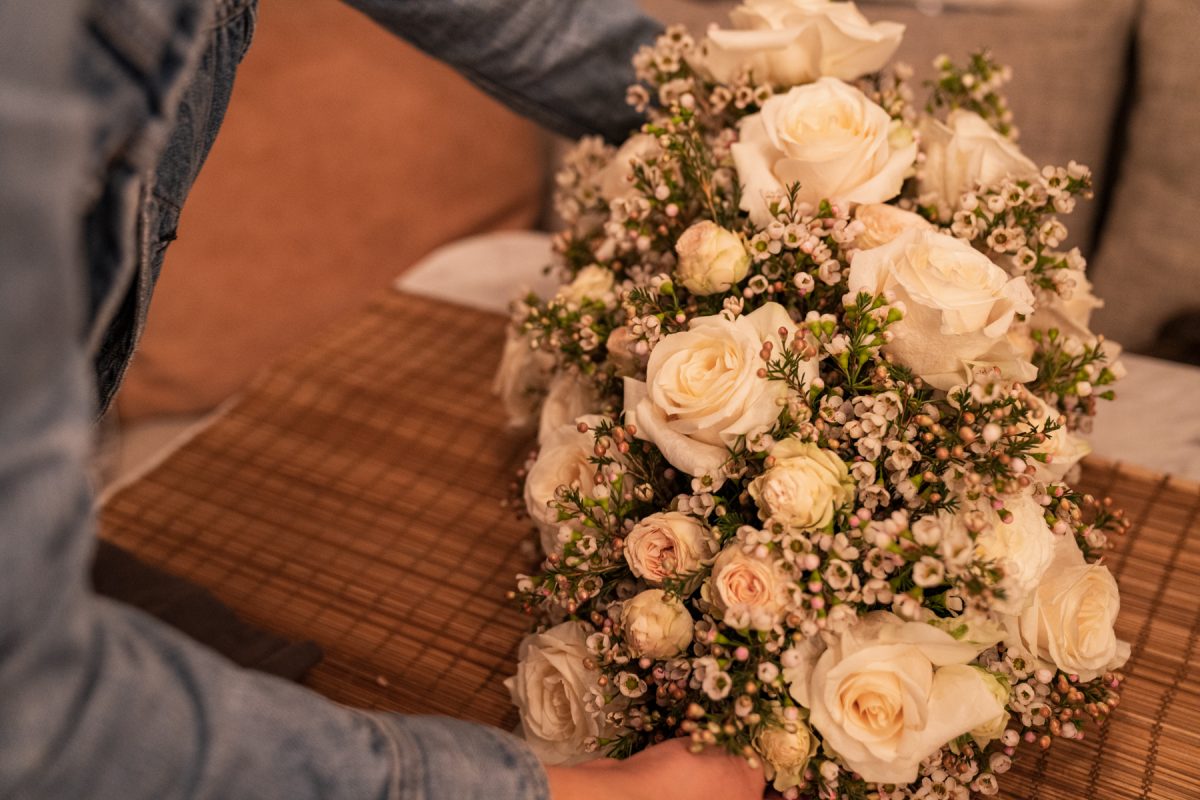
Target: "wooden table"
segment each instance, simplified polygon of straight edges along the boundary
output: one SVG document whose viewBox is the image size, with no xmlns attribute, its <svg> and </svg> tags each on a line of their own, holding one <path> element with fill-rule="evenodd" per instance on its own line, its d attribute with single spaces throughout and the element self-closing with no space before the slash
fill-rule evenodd
<svg viewBox="0 0 1200 800">
<path fill-rule="evenodd" d="M 504 320 L 497 315 L 391 292 L 353 319 L 321 336 L 260 378 L 223 416 L 137 482 L 116 493 L 102 510 L 102 534 L 159 567 L 205 585 L 251 622 L 289 637 L 315 639 L 327 653 L 307 681 L 313 689 L 348 705 L 408 712 L 443 713 L 508 727 L 516 721 L 500 681 L 511 672 L 525 620 L 503 601 L 514 575 L 534 562 L 529 533 L 504 506 L 514 469 L 526 456 L 527 442 L 509 433 L 489 387 L 503 338 Z M 1109 462 L 1094 461 L 1084 473 L 1087 489 L 1111 494 L 1136 523 L 1111 558 L 1125 601 L 1118 632 L 1134 644 L 1123 705 L 1110 722 L 1083 742 L 1061 743 L 1046 755 L 1028 749 L 1004 784 L 1003 796 L 1030 800 L 1127 799 L 1196 800 L 1200 795 L 1200 658 L 1200 487 Z"/>
</svg>

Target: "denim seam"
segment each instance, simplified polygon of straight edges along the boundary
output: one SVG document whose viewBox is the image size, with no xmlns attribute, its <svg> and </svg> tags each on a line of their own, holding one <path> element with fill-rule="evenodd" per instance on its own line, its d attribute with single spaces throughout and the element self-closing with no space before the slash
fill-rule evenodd
<svg viewBox="0 0 1200 800">
<path fill-rule="evenodd" d="M 399 726 L 388 724 L 386 720 L 372 714 L 363 715 L 386 742 L 391 750 L 395 768 L 389 776 L 385 788 L 386 794 L 379 800 L 416 800 L 402 793 L 402 783 L 415 776 L 417 785 L 423 784 L 425 777 L 422 773 L 423 765 L 418 757 L 407 757 L 419 751 L 419 742 Z M 400 742 L 402 736 L 407 742 Z"/>
<path fill-rule="evenodd" d="M 176 202 L 165 194 L 159 191 L 157 185 L 152 193 L 153 198 L 178 213 L 182 213 L 182 205 Z"/>
<path fill-rule="evenodd" d="M 522 770 L 522 789 L 529 791 L 528 800 L 550 800 L 548 780 L 544 767 L 525 743 L 510 734 L 489 727 L 484 729 L 489 733 L 499 746 L 511 755 L 515 756 Z M 534 785 L 528 785 L 531 780 Z"/>
<path fill-rule="evenodd" d="M 129 245 L 136 242 L 124 241 L 121 263 L 117 269 L 102 300 L 96 309 L 86 345 L 88 353 L 94 356 L 98 354 L 104 339 L 108 336 L 110 328 L 135 283 L 135 279 L 140 269 L 140 252 L 136 247 L 130 252 Z M 122 186 L 123 197 L 119 199 L 123 213 L 119 222 L 123 239 L 129 239 L 123 235 L 131 226 L 136 234 L 140 212 L 140 207 L 144 193 L 144 173 L 135 173 L 127 176 L 127 185 Z M 100 397 L 101 407 L 106 405 L 105 398 Z"/>
<path fill-rule="evenodd" d="M 117 293 L 111 289 L 93 323 L 87 344 L 89 353 L 95 354 L 100 348 L 127 293 L 131 291 L 140 292 L 135 301 L 134 327 L 131 344 L 113 380 L 97 388 L 97 419 L 106 412 L 131 363 L 140 340 L 149 300 L 142 292 L 148 282 L 150 265 L 145 245 L 146 233 L 140 223 L 141 209 L 147 195 L 155 189 L 155 173 L 152 166 L 140 171 L 138 204 L 133 208 L 134 251 L 126 256 L 112 287 L 123 286 L 123 291 Z M 207 23 L 213 12 L 213 6 L 206 4 L 190 40 L 180 43 L 178 30 L 172 36 L 171 45 L 178 50 L 183 62 L 172 77 L 172 83 L 159 97 L 161 104 L 158 113 L 151 111 L 135 136 L 147 150 L 153 142 L 153 148 L 161 154 L 188 83 L 211 39 Z"/>
<path fill-rule="evenodd" d="M 216 18 L 209 24 L 209 30 L 214 30 L 222 27 L 240 18 L 253 10 L 257 3 L 257 0 L 239 0 L 238 4 L 232 8 L 228 9 L 222 7 L 218 8 L 218 12 Z"/>
</svg>

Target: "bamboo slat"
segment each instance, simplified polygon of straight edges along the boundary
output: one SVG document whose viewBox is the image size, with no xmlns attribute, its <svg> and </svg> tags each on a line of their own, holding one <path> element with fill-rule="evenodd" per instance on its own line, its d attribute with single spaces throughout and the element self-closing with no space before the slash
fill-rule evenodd
<svg viewBox="0 0 1200 800">
<path fill-rule="evenodd" d="M 501 681 L 513 671 L 514 653 L 526 621 L 503 601 L 515 573 L 530 568 L 533 558 L 528 532 L 503 506 L 515 469 L 527 455 L 527 441 L 508 432 L 489 388 L 503 338 L 503 318 L 402 294 L 388 294 L 260 377 L 230 411 L 139 481 L 114 495 L 102 511 L 102 534 L 164 569 L 208 587 L 249 621 L 287 637 L 314 639 L 327 654 L 307 680 L 311 688 L 347 705 L 405 712 L 447 714 L 510 728 L 515 719 Z M 1002 796 L 1027 800 L 1195 800 L 1200 797 L 1200 671 L 1195 667 L 1200 621 L 1200 486 L 1092 459 L 1084 472 L 1085 489 L 1112 495 L 1136 523 L 1111 557 L 1124 597 L 1119 633 L 1134 644 L 1122 706 L 1107 724 L 1082 742 L 1060 743 L 1046 755 L 1026 749 L 1003 785 Z"/>
</svg>

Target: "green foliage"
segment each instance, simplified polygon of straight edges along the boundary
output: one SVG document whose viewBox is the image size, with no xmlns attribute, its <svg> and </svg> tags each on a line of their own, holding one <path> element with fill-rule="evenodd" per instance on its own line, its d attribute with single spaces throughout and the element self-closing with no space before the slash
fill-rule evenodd
<svg viewBox="0 0 1200 800">
<path fill-rule="evenodd" d="M 925 82 L 932 92 L 927 109 L 931 114 L 937 109 L 963 109 L 977 113 L 1003 135 L 1011 136 L 1015 133 L 1007 100 L 1000 90 L 1009 80 L 1008 70 L 993 59 L 989 51 L 984 50 L 971 53 L 967 65 L 957 66 L 948 57 L 941 57 L 933 63 L 939 74 L 934 80 Z"/>
</svg>

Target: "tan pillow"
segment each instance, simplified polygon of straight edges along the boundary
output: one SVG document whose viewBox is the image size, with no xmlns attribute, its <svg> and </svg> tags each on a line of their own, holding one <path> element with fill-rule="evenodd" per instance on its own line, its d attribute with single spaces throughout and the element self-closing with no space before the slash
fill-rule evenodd
<svg viewBox="0 0 1200 800">
<path fill-rule="evenodd" d="M 1137 52 L 1138 81 L 1129 126 L 1129 141 L 1097 257 L 1092 270 L 1097 293 L 1109 302 L 1095 317 L 1095 329 L 1138 351 L 1151 344 L 1164 322 L 1181 311 L 1200 309 L 1200 60 L 1200 3 L 1195 0 L 1144 0 L 1138 29 Z"/>
<path fill-rule="evenodd" d="M 922 82 L 932 76 L 932 59 L 944 52 L 961 64 L 970 52 L 989 47 L 998 61 L 1011 66 L 1015 74 L 1007 89 L 1024 152 L 1037 163 L 1065 165 L 1073 159 L 1093 168 L 1097 186 L 1103 186 L 1119 101 L 1127 79 L 1127 57 L 1136 0 L 1005 0 L 922 2 L 911 0 L 866 0 L 858 5 L 871 19 L 889 19 L 908 25 L 898 57 L 914 67 L 918 97 L 925 98 Z M 1088 251 L 1102 198 L 1080 204 L 1066 221 L 1072 232 L 1071 242 Z M 941 10 L 931 16 L 917 8 Z"/>
<path fill-rule="evenodd" d="M 143 341 L 116 402 L 123 419 L 208 410 L 242 386 L 258 370 L 339 317 L 352 313 L 400 272 L 440 244 L 486 230 L 530 227 L 538 217 L 545 174 L 542 134 L 470 86 L 466 81 L 343 5 L 325 0 L 289 0 L 263 4 L 255 40 L 239 74 L 228 117 L 211 155 L 185 207 L 177 240 L 168 252 Z"/>
</svg>

